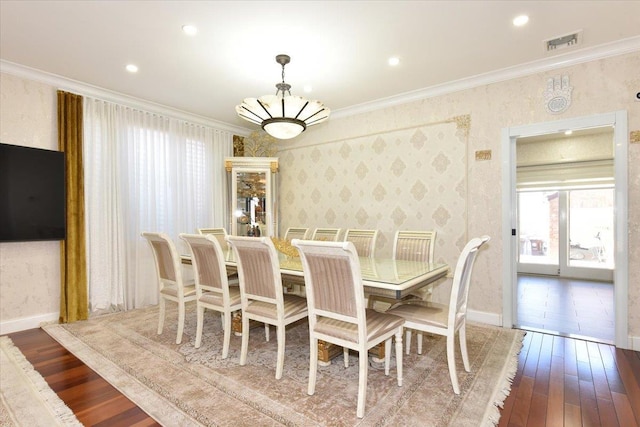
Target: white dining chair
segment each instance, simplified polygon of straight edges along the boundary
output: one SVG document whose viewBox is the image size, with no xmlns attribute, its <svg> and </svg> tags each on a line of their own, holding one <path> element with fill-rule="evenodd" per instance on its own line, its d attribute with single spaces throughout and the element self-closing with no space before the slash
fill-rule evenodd
<svg viewBox="0 0 640 427">
<path fill-rule="evenodd" d="M 399 303 L 387 311 L 387 313 L 403 317 L 405 321 L 405 327 L 428 333 L 445 336 L 446 340 L 448 366 L 452 385 L 455 395 L 460 393 L 455 360 L 455 336 L 458 332 L 465 371 L 470 372 L 470 367 L 467 350 L 466 335 L 466 319 L 469 287 L 474 264 L 479 248 L 490 240 L 489 236 L 484 236 L 471 239 L 465 246 L 458 260 L 454 273 L 452 286 L 448 305 L 428 301 L 414 300 Z"/>
<path fill-rule="evenodd" d="M 230 345 L 232 313 L 241 310 L 241 302 L 239 286 L 230 287 L 227 275 L 223 252 L 217 239 L 212 234 L 182 234 L 178 236 L 186 242 L 190 250 L 197 295 L 197 326 L 195 344 L 195 348 L 199 348 L 201 344 L 203 329 L 205 309 L 209 309 L 221 313 L 223 333 L 223 341 L 222 358 L 227 359 Z"/>
<path fill-rule="evenodd" d="M 359 257 L 375 258 L 375 254 L 376 244 L 379 232 L 379 230 L 365 229 L 347 229 L 345 234 L 344 241 L 349 241 L 353 243 L 355 247 Z"/>
<path fill-rule="evenodd" d="M 294 239 L 300 239 L 304 240 L 307 236 L 309 231 L 309 228 L 297 227 L 289 227 L 286 232 L 283 240 L 290 241 Z"/>
<path fill-rule="evenodd" d="M 332 241 L 339 241 L 340 235 L 343 229 L 339 228 L 316 228 L 313 233 L 311 240 Z"/>
<path fill-rule="evenodd" d="M 287 325 L 307 317 L 307 307 L 306 300 L 300 296 L 289 294 L 284 294 L 278 255 L 271 239 L 266 237 L 250 237 L 228 236 L 227 240 L 234 251 L 239 277 L 242 311 L 242 339 L 240 365 L 246 365 L 249 337 L 249 321 L 252 320 L 276 326 L 277 348 L 276 379 L 281 379 L 283 371 L 285 350 L 285 329 Z"/>
<path fill-rule="evenodd" d="M 393 256 L 395 260 L 406 260 L 430 263 L 434 262 L 435 245 L 437 234 L 436 230 L 398 230 L 395 235 L 393 249 Z M 429 300 L 432 295 L 432 286 L 412 294 L 406 299 L 412 299 Z M 407 355 L 410 353 L 412 331 L 408 328 L 405 328 L 406 333 L 405 342 Z M 422 354 L 423 336 L 421 332 L 418 332 L 417 339 L 418 354 Z"/>
<path fill-rule="evenodd" d="M 299 249 L 307 291 L 307 302 L 309 315 L 310 361 L 308 395 L 314 395 L 318 361 L 318 340 L 344 347 L 344 365 L 348 367 L 348 348 L 357 351 L 359 356 L 359 380 L 356 415 L 360 418 L 364 417 L 368 370 L 368 350 L 381 343 L 385 342 L 385 375 L 389 375 L 389 367 L 392 340 L 395 336 L 395 349 L 397 378 L 398 386 L 402 386 L 402 330 L 404 321 L 401 317 L 369 309 L 365 307 L 364 286 L 361 275 L 358 255 L 352 242 L 334 242 L 304 241 L 296 239 L 291 243 Z"/>
<path fill-rule="evenodd" d="M 159 320 L 157 334 L 162 334 L 165 317 L 165 305 L 166 301 L 172 301 L 178 303 L 178 323 L 176 344 L 181 344 L 185 321 L 186 302 L 195 301 L 197 297 L 194 281 L 184 281 L 182 271 L 180 258 L 173 242 L 168 235 L 163 233 L 149 232 L 143 232 L 142 235 L 149 243 L 153 254 L 159 289 Z"/>
</svg>

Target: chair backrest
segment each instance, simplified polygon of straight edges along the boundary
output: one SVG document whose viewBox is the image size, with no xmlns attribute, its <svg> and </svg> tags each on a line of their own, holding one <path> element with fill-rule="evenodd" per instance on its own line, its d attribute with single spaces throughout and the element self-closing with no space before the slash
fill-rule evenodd
<svg viewBox="0 0 640 427">
<path fill-rule="evenodd" d="M 454 325 L 458 321 L 466 316 L 469 287 L 472 271 L 479 248 L 485 243 L 490 240 L 490 236 L 484 236 L 472 239 L 465 245 L 456 265 L 454 273 L 449 305 L 449 317 L 448 321 L 450 326 Z"/>
<path fill-rule="evenodd" d="M 146 238 L 152 248 L 160 289 L 165 285 L 173 285 L 183 287 L 182 276 L 182 272 L 180 266 L 180 259 L 174 244 L 170 237 L 164 233 L 154 232 L 142 232 L 142 237 Z"/>
<path fill-rule="evenodd" d="M 436 235 L 436 231 L 397 231 L 394 239 L 393 256 L 395 260 L 407 260 L 434 263 L 434 256 Z"/>
<path fill-rule="evenodd" d="M 283 297 L 282 282 L 277 252 L 270 238 L 264 237 L 227 236 L 227 240 L 234 252 L 238 273 L 243 311 L 248 304 L 249 300 L 256 300 L 271 303 L 283 308 Z M 283 312 L 279 308 L 278 313 Z"/>
<path fill-rule="evenodd" d="M 304 240 L 306 237 L 308 233 L 309 228 L 289 227 L 286 232 L 284 238 L 284 240 L 286 240 L 290 241 L 294 239 L 300 239 Z"/>
<path fill-rule="evenodd" d="M 379 231 L 377 230 L 353 229 L 347 229 L 344 240 L 349 241 L 353 243 L 359 256 L 364 257 L 374 258 L 376 243 Z"/>
<path fill-rule="evenodd" d="M 228 244 L 226 240 L 227 232 L 225 228 L 199 228 L 198 233 L 202 235 L 213 235 L 219 243 L 220 247 L 224 250 L 228 249 Z"/>
<path fill-rule="evenodd" d="M 357 252 L 353 243 L 349 242 L 304 241 L 296 239 L 291 244 L 298 248 L 303 266 L 310 326 L 313 329 L 318 316 L 330 318 L 359 325 L 359 342 L 366 340 L 366 321 L 364 291 Z"/>
<path fill-rule="evenodd" d="M 339 237 L 342 230 L 341 228 L 316 228 L 311 239 L 311 240 L 334 241 L 339 241 Z"/>
<path fill-rule="evenodd" d="M 224 255 L 218 241 L 214 236 L 206 234 L 179 234 L 179 237 L 186 242 L 190 250 L 195 282 L 199 298 L 204 290 L 221 294 L 225 301 L 229 301 L 229 288 L 224 259 Z"/>
</svg>

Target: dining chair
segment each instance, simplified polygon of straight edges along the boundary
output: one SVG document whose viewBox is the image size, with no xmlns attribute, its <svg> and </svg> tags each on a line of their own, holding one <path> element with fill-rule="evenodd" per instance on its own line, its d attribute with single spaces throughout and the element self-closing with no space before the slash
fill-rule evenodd
<svg viewBox="0 0 640 427">
<path fill-rule="evenodd" d="M 379 231 L 377 230 L 355 229 L 347 229 L 345 235 L 344 241 L 349 241 L 353 243 L 359 257 L 363 257 L 374 258 L 376 246 L 376 243 Z"/>
<path fill-rule="evenodd" d="M 455 358 L 455 334 L 458 332 L 462 357 L 465 371 L 470 371 L 466 340 L 466 318 L 469 286 L 474 263 L 479 249 L 485 243 L 490 240 L 489 236 L 484 236 L 471 239 L 465 246 L 458 260 L 455 271 L 448 305 L 435 303 L 430 301 L 412 300 L 398 303 L 395 307 L 390 308 L 387 312 L 405 318 L 405 328 L 409 328 L 446 337 L 448 367 L 453 388 L 455 394 L 459 394 L 460 390 L 457 376 Z"/>
<path fill-rule="evenodd" d="M 165 315 L 165 301 L 172 301 L 178 303 L 178 324 L 176 344 L 181 344 L 184 327 L 186 303 L 190 301 L 195 301 L 197 297 L 194 281 L 184 281 L 181 266 L 181 260 L 174 244 L 168 235 L 158 232 L 142 232 L 142 237 L 146 238 L 152 248 L 158 280 L 159 290 L 159 321 L 157 334 L 161 334 L 163 330 Z"/>
<path fill-rule="evenodd" d="M 432 230 L 414 231 L 398 230 L 395 235 L 393 249 L 393 258 L 397 260 L 408 260 L 432 263 L 434 262 L 435 243 L 437 232 Z"/>
<path fill-rule="evenodd" d="M 239 277 L 242 313 L 242 340 L 240 365 L 246 365 L 249 337 L 249 321 L 253 320 L 275 326 L 277 338 L 277 352 L 276 379 L 280 379 L 282 375 L 284 362 L 285 338 L 285 326 L 307 317 L 307 306 L 305 298 L 290 294 L 284 294 L 282 281 L 277 252 L 271 239 L 266 237 L 250 237 L 228 236 L 227 240 L 234 251 Z"/>
<path fill-rule="evenodd" d="M 396 260 L 406 260 L 430 263 L 434 263 L 435 244 L 437 233 L 435 230 L 398 230 L 395 235 L 393 249 L 393 258 Z M 408 298 L 412 299 L 429 300 L 432 294 L 432 287 L 428 287 L 420 291 L 411 294 Z M 412 331 L 405 327 L 406 334 L 405 341 L 407 355 L 410 351 Z M 418 354 L 422 354 L 423 334 L 418 332 L 417 340 Z"/>
<path fill-rule="evenodd" d="M 341 235 L 342 229 L 340 228 L 316 228 L 313 233 L 311 240 L 316 240 L 316 241 L 320 240 L 325 241 L 339 241 L 340 233 Z"/>
<path fill-rule="evenodd" d="M 228 244 L 226 240 L 227 232 L 225 228 L 219 227 L 221 228 L 199 228 L 198 233 L 202 235 L 213 235 L 219 243 L 220 247 L 224 250 L 228 248 Z"/>
<path fill-rule="evenodd" d="M 219 227 L 221 228 L 199 228 L 198 230 L 199 234 L 204 235 L 211 235 L 215 237 L 223 251 L 230 249 L 226 238 L 228 234 L 225 228 Z M 229 285 L 234 286 L 238 286 L 239 281 L 238 277 L 237 272 L 231 272 L 227 274 Z"/>
<path fill-rule="evenodd" d="M 227 359 L 230 342 L 232 313 L 241 310 L 241 302 L 239 286 L 230 288 L 225 265 L 223 252 L 218 241 L 212 234 L 187 234 L 183 233 L 178 236 L 186 242 L 190 250 L 195 282 L 197 298 L 197 324 L 195 348 L 199 348 L 201 344 L 205 309 L 209 309 L 221 313 L 223 332 L 223 341 L 222 358 Z"/>
<path fill-rule="evenodd" d="M 318 339 L 344 347 L 344 365 L 348 367 L 348 349 L 357 350 L 359 357 L 359 380 L 356 415 L 361 419 L 364 415 L 368 370 L 368 350 L 385 341 L 385 375 L 389 375 L 389 365 L 391 353 L 391 341 L 394 336 L 398 387 L 402 385 L 402 333 L 404 321 L 401 317 L 369 309 L 365 307 L 364 287 L 361 275 L 358 256 L 353 242 L 332 242 L 304 241 L 296 239 L 291 243 L 299 249 L 307 291 L 307 302 L 309 314 L 310 362 L 308 394 L 313 395 L 315 391 L 318 359 Z"/>
<path fill-rule="evenodd" d="M 290 227 L 289 227 L 286 232 L 284 236 L 284 240 L 290 241 L 296 238 L 299 239 L 305 239 L 308 233 L 309 229 L 310 228 Z"/>
</svg>

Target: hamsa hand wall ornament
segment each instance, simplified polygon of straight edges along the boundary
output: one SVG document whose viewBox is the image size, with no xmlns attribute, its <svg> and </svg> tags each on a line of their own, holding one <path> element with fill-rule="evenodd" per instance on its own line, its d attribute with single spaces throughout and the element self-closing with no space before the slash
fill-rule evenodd
<svg viewBox="0 0 640 427">
<path fill-rule="evenodd" d="M 545 106 L 548 113 L 555 114 L 560 114 L 566 111 L 571 104 L 571 98 L 572 88 L 569 84 L 569 78 L 568 74 L 563 76 L 556 76 L 547 80 L 547 86 L 544 92 Z"/>
</svg>

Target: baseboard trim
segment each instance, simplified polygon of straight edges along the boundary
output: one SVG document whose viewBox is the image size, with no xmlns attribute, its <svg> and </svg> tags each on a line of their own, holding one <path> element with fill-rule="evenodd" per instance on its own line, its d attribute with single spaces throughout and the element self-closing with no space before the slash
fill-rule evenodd
<svg viewBox="0 0 640 427">
<path fill-rule="evenodd" d="M 640 336 L 629 336 L 629 349 L 636 351 L 640 351 Z"/>
<path fill-rule="evenodd" d="M 2 335 L 40 327 L 41 324 L 47 322 L 58 321 L 59 317 L 59 312 L 55 312 L 40 315 L 15 319 L 0 322 L 0 335 Z"/>
<path fill-rule="evenodd" d="M 502 315 L 500 314 L 479 311 L 467 309 L 467 319 L 470 321 L 482 323 L 491 325 L 496 326 L 502 326 Z"/>
</svg>

